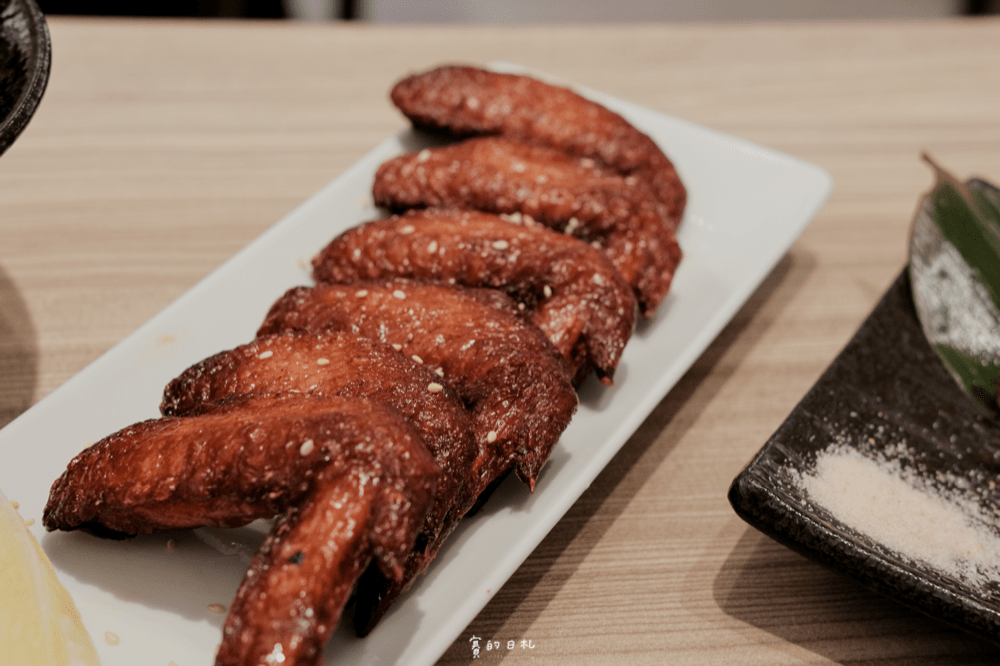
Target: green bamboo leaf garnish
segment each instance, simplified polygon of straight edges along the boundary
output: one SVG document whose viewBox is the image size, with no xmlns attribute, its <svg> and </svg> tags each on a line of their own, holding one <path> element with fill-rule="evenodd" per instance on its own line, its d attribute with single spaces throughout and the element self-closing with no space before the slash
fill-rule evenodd
<svg viewBox="0 0 1000 666">
<path fill-rule="evenodd" d="M 961 182 L 925 155 L 925 159 L 935 171 L 937 181 L 930 193 L 923 199 L 914 219 L 910 241 L 910 274 L 915 307 L 927 338 L 956 381 L 984 412 L 991 415 L 998 415 L 997 387 L 1000 376 L 1000 189 L 981 179 Z"/>
</svg>

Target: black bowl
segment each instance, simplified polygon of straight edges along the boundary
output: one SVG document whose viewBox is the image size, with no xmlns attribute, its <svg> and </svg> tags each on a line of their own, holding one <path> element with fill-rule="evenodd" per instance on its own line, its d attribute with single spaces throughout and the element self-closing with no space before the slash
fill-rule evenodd
<svg viewBox="0 0 1000 666">
<path fill-rule="evenodd" d="M 8 148 L 20 134 L 34 113 L 47 85 L 51 62 L 51 41 L 44 15 L 33 0 L 0 0 L 0 155 Z"/>
</svg>

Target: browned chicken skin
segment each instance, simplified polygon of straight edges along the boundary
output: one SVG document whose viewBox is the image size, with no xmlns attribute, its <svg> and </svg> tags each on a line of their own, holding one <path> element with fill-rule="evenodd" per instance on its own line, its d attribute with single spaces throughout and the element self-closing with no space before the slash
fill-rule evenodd
<svg viewBox="0 0 1000 666">
<path fill-rule="evenodd" d="M 437 207 L 469 208 L 499 214 L 524 214 L 547 226 L 578 237 L 601 248 L 630 285 L 634 287 L 643 314 L 650 315 L 668 292 L 682 254 L 672 226 L 663 224 L 655 197 L 646 182 L 633 176 L 624 177 L 613 170 L 595 164 L 592 159 L 572 156 L 558 149 L 500 137 L 483 137 L 403 155 L 384 163 L 377 172 L 373 188 L 375 203 L 397 212 L 410 208 Z"/>
<path fill-rule="evenodd" d="M 280 653 L 288 663 L 308 666 L 317 663 L 356 581 L 372 560 L 389 579 L 399 578 L 432 502 L 440 471 L 413 426 L 395 411 L 368 401 L 347 398 L 313 399 L 294 396 L 286 398 L 232 400 L 198 416 L 149 419 L 114 433 L 79 454 L 53 486 L 43 519 L 48 529 L 98 528 L 124 534 L 209 525 L 236 526 L 260 518 L 282 514 L 244 579 L 226 621 L 216 666 L 263 664 Z"/>
<path fill-rule="evenodd" d="M 468 66 L 446 66 L 408 77 L 396 84 L 391 93 L 391 100 L 418 128 L 450 134 L 454 136 L 501 135 L 554 147 L 576 156 L 591 158 L 617 170 L 622 175 L 634 175 L 648 182 L 661 204 L 663 219 L 676 228 L 681 219 L 686 201 L 686 191 L 673 165 L 654 142 L 619 115 L 567 88 L 548 84 L 527 76 L 493 72 Z"/>
<path fill-rule="evenodd" d="M 406 562 L 406 580 L 410 581 L 427 567 L 443 540 L 478 498 L 469 492 L 467 478 L 479 450 L 472 433 L 470 416 L 460 399 L 430 370 L 404 357 L 389 345 L 348 333 L 334 332 L 323 333 L 292 332 L 260 337 L 250 343 L 216 354 L 193 366 L 169 383 L 160 410 L 166 415 L 183 415 L 212 410 L 218 402 L 237 396 L 261 396 L 304 395 L 316 398 L 339 396 L 361 397 L 385 404 L 397 410 L 413 423 L 443 472 L 417 548 Z"/>
<path fill-rule="evenodd" d="M 278 450 L 272 443 L 316 441 L 314 430 L 324 427 L 328 431 L 340 416 L 327 413 L 352 408 L 344 420 L 362 408 L 342 399 L 323 402 L 321 411 L 296 406 L 294 402 L 271 401 L 255 405 L 255 411 L 239 408 L 245 402 L 232 402 L 196 419 L 175 417 L 145 420 L 123 429 L 89 447 L 71 461 L 62 476 L 53 484 L 43 520 L 48 530 L 88 528 L 130 535 L 204 526 L 239 527 L 259 518 L 270 518 L 282 512 L 305 495 L 318 465 L 316 453 L 301 457 L 296 449 Z"/>
<path fill-rule="evenodd" d="M 579 240 L 537 225 L 512 223 L 489 214 L 472 211 L 423 210 L 365 223 L 343 233 L 324 248 L 313 260 L 313 273 L 317 282 L 346 283 L 397 276 L 503 290 L 531 311 L 532 321 L 542 330 L 567 361 L 578 382 L 591 366 L 608 384 L 634 326 L 635 299 L 628 285 L 603 254 Z"/>
<path fill-rule="evenodd" d="M 337 625 L 354 583 L 365 570 L 368 561 L 356 555 L 365 553 L 364 543 L 372 511 L 372 495 L 357 473 L 349 472 L 333 478 L 317 489 L 301 508 L 294 508 L 281 518 L 252 562 L 235 598 L 223 630 L 224 639 L 217 654 L 215 666 L 253 666 L 287 662 L 296 666 L 309 666 L 319 663 L 324 645 Z M 327 543 L 317 542 L 316 534 L 328 535 Z"/>
<path fill-rule="evenodd" d="M 397 279 L 379 282 L 364 282 L 345 285 L 329 284 L 291 289 L 273 305 L 257 335 L 270 335 L 289 330 L 345 330 L 388 343 L 441 376 L 441 382 L 452 386 L 472 412 L 472 430 L 481 448 L 467 479 L 471 495 L 480 496 L 512 468 L 533 490 L 538 473 L 576 410 L 577 398 L 559 356 L 542 332 L 521 317 L 513 301 L 495 290 L 464 289 Z M 373 569 L 359 581 L 355 625 L 362 634 L 368 633 L 411 581 L 394 582 Z M 431 551 L 440 541 L 427 547 Z"/>
<path fill-rule="evenodd" d="M 473 431 L 481 445 L 470 478 L 476 496 L 513 464 L 521 478 L 533 489 L 538 473 L 576 409 L 577 397 L 555 349 L 539 329 L 522 318 L 513 302 L 498 291 L 463 289 L 402 279 L 344 285 L 329 284 L 291 289 L 273 305 L 257 335 L 269 335 L 297 329 L 311 331 L 342 330 L 379 340 L 399 348 L 401 352 L 436 372 L 464 401 L 472 413 Z"/>
</svg>

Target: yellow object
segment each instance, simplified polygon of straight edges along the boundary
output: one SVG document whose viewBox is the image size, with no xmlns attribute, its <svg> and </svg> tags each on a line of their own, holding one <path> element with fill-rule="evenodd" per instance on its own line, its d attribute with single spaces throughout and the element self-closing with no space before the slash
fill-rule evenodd
<svg viewBox="0 0 1000 666">
<path fill-rule="evenodd" d="M 51 564 L 38 542 L 27 528 L 14 506 L 0 490 L 0 662 L 14 666 L 95 666 L 99 664 L 95 648 L 81 622 L 79 613 L 67 590 L 59 583 Z"/>
</svg>

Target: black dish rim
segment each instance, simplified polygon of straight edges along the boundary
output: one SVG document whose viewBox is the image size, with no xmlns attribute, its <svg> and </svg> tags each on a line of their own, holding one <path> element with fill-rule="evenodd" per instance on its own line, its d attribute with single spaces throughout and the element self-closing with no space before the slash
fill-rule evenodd
<svg viewBox="0 0 1000 666">
<path fill-rule="evenodd" d="M 41 100 L 47 86 L 51 67 L 51 39 L 45 16 L 34 0 L 10 0 L 0 20 L 0 38 L 8 39 L 8 32 L 5 28 L 7 23 L 15 18 L 23 18 L 27 32 L 27 42 L 11 42 L 11 47 L 20 51 L 25 59 L 28 74 L 26 84 L 17 96 L 17 100 L 7 117 L 0 121 L 0 154 L 6 151 L 28 124 Z"/>
<path fill-rule="evenodd" d="M 848 442 L 871 441 L 872 423 L 883 417 L 925 456 L 931 473 L 936 469 L 967 475 L 982 472 L 994 478 L 1000 470 L 992 458 L 1000 449 L 1000 423 L 984 416 L 954 382 L 924 336 L 913 305 L 908 269 L 903 270 L 841 353 L 742 472 L 733 480 L 727 497 L 735 512 L 747 523 L 792 550 L 902 604 L 1000 646 L 1000 597 L 995 590 L 985 592 L 895 553 L 839 521 L 784 481 L 782 474 L 789 469 L 807 473 L 817 453 L 843 437 L 846 428 Z M 1000 490 L 986 492 L 984 499 L 994 510 L 1000 503 Z M 974 434 L 983 452 L 970 456 L 967 444 Z M 951 447 L 952 435 L 961 443 L 961 449 Z"/>
</svg>

